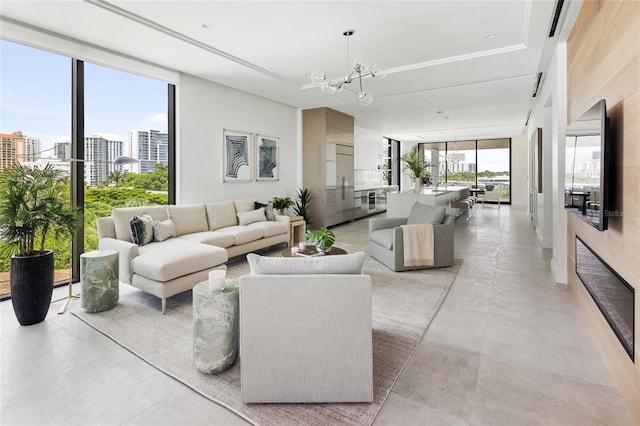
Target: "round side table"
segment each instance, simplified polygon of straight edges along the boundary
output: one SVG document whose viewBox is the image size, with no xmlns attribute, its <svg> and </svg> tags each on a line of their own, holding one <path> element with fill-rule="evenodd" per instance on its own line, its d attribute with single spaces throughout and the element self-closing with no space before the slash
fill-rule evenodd
<svg viewBox="0 0 640 426">
<path fill-rule="evenodd" d="M 119 299 L 119 252 L 111 250 L 104 250 L 102 251 L 92 251 L 81 254 L 80 259 L 81 291 L 81 306 L 85 311 L 93 313 L 109 310 L 115 306 Z"/>
<path fill-rule="evenodd" d="M 224 289 L 209 292 L 208 281 L 204 281 L 196 285 L 192 290 L 193 298 L 193 357 L 196 368 L 201 372 L 209 374 L 218 374 L 230 368 L 235 362 L 238 356 L 239 340 L 239 293 L 238 280 L 227 279 Z"/>
</svg>

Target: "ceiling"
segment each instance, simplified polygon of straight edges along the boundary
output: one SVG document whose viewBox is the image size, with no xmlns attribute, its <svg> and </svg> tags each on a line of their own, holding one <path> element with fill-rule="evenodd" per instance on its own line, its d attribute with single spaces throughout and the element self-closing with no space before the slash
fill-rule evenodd
<svg viewBox="0 0 640 426">
<path fill-rule="evenodd" d="M 3 1 L 1 12 L 4 17 L 99 46 L 300 108 L 327 106 L 355 116 L 357 126 L 405 141 L 427 141 L 509 137 L 523 133 L 538 72 L 552 51 L 556 41 L 547 37 L 555 9 L 555 0 L 467 1 L 287 1 L 147 1 L 95 0 L 53 1 Z M 317 69 L 333 78 L 347 74 L 347 40 L 342 34 L 347 28 L 356 30 L 350 41 L 350 57 L 363 56 L 373 63 L 383 63 L 388 71 L 386 79 L 368 78 L 362 81 L 366 90 L 374 93 L 374 102 L 368 106 L 361 105 L 355 94 L 346 91 L 330 96 L 311 86 L 308 74 Z"/>
</svg>

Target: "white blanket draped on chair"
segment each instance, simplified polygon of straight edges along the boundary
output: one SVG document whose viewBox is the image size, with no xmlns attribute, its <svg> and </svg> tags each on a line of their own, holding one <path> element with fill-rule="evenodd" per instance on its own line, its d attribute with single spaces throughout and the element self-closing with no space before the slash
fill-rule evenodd
<svg viewBox="0 0 640 426">
<path fill-rule="evenodd" d="M 432 224 L 413 224 L 411 225 L 402 225 L 403 234 L 404 262 L 405 266 L 430 266 L 434 265 L 434 230 Z"/>
</svg>

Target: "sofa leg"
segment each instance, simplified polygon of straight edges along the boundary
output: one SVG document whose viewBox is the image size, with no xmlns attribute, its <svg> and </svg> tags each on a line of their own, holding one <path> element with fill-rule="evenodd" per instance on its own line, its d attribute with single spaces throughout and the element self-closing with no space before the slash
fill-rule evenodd
<svg viewBox="0 0 640 426">
<path fill-rule="evenodd" d="M 166 298 L 162 298 L 161 300 L 162 306 L 162 314 L 165 315 L 166 309 Z"/>
</svg>

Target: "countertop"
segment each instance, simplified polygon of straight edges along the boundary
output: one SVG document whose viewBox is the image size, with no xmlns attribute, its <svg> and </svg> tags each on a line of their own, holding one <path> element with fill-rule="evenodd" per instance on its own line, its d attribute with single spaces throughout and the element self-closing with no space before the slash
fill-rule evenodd
<svg viewBox="0 0 640 426">
<path fill-rule="evenodd" d="M 367 191 L 380 189 L 384 189 L 393 191 L 397 191 L 399 186 L 395 185 L 369 185 L 371 186 L 366 186 L 358 187 L 354 188 L 354 191 Z"/>
<path fill-rule="evenodd" d="M 420 192 L 416 192 L 412 190 L 404 192 L 394 192 L 399 194 L 414 195 L 429 195 L 438 196 L 446 194 L 451 192 L 464 190 L 469 188 L 465 186 L 440 186 L 436 188 L 434 187 L 430 187 L 422 188 Z"/>
</svg>

